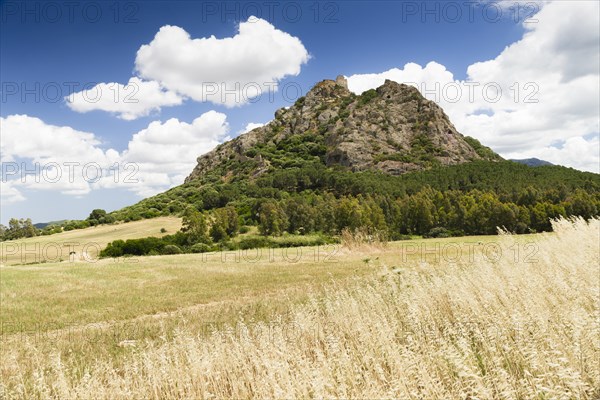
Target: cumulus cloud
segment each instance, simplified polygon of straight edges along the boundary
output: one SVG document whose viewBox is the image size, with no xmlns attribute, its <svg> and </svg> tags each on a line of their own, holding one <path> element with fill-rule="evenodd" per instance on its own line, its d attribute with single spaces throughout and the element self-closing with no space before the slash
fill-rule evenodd
<svg viewBox="0 0 600 400">
<path fill-rule="evenodd" d="M 159 111 L 162 107 L 180 105 L 183 101 L 182 97 L 173 92 L 162 89 L 158 83 L 153 81 L 145 81 L 133 76 L 126 85 L 115 83 L 100 83 L 91 88 L 73 93 L 65 98 L 68 107 L 77 112 L 83 113 L 96 110 L 100 110 L 116 114 L 120 118 L 126 120 L 132 120 L 148 115 L 154 111 Z"/>
<path fill-rule="evenodd" d="M 201 102 L 208 101 L 230 107 L 246 104 L 264 93 L 271 93 L 277 90 L 278 82 L 287 76 L 296 76 L 309 58 L 309 54 L 299 39 L 277 29 L 268 22 L 259 18 L 251 17 L 247 21 L 239 24 L 238 33 L 232 37 L 217 40 L 214 36 L 194 39 L 181 27 L 168 25 L 161 27 L 151 42 L 140 47 L 137 53 L 135 64 L 137 76 L 131 77 L 127 84 L 113 82 L 101 83 L 65 97 L 66 104 L 72 110 L 82 113 L 97 110 L 109 112 L 124 120 L 133 120 L 160 111 L 162 107 L 179 105 L 189 98 Z"/>
<path fill-rule="evenodd" d="M 58 126 L 47 124 L 39 118 L 23 115 L 11 115 L 5 118 L 0 116 L 0 127 L 2 131 L 2 139 L 0 143 L 0 156 L 4 162 L 13 161 L 17 158 L 26 157 L 39 162 L 45 162 L 65 160 L 86 160 L 92 162 L 100 162 L 119 153 L 113 150 L 102 151 L 99 146 L 102 142 L 93 133 L 80 131 L 67 126 Z"/>
<path fill-rule="evenodd" d="M 587 138 L 581 136 L 568 138 L 556 146 L 548 146 L 537 149 L 532 149 L 521 152 L 516 152 L 512 153 L 512 157 L 519 159 L 530 158 L 534 157 L 543 159 L 552 163 L 562 165 L 578 165 L 580 169 L 594 172 L 598 172 L 599 163 L 598 156 L 600 153 L 600 144 L 598 135 L 593 135 L 593 137 Z"/>
<path fill-rule="evenodd" d="M 5 118 L 0 117 L 0 128 L 2 132 L 2 139 L 0 143 L 0 157 L 2 161 L 2 182 L 14 193 L 26 188 L 58 191 L 65 194 L 80 196 L 89 193 L 92 188 L 92 181 L 102 178 L 101 171 L 108 171 L 111 166 L 119 161 L 119 153 L 113 149 L 103 150 L 100 141 L 93 133 L 80 131 L 67 126 L 58 126 L 47 124 L 40 119 L 26 115 L 11 115 Z M 16 200 L 24 200 L 23 196 L 16 196 Z"/>
<path fill-rule="evenodd" d="M 0 192 L 0 203 L 6 205 L 7 205 L 19 202 L 26 200 L 25 199 L 24 195 L 14 186 L 14 182 L 10 181 L 6 181 L 2 180 L 2 189 Z"/>
<path fill-rule="evenodd" d="M 0 145 L 0 156 L 2 160 L 2 203 L 7 204 L 25 200 L 22 189 L 57 191 L 68 195 L 83 196 L 95 189 L 106 188 L 125 188 L 142 196 L 154 194 L 181 183 L 195 165 L 197 156 L 206 152 L 222 141 L 227 139 L 228 125 L 224 114 L 210 111 L 188 123 L 173 118 L 163 122 L 155 121 L 133 135 L 126 150 L 120 153 L 112 148 L 104 150 L 101 141 L 92 133 L 79 131 L 67 126 L 56 126 L 47 124 L 40 119 L 26 115 L 12 115 L 5 118 L 0 117 L 0 127 L 2 134 Z"/>
<path fill-rule="evenodd" d="M 253 130 L 254 129 L 261 127 L 265 125 L 264 123 L 257 123 L 249 122 L 240 132 L 239 130 L 239 134 L 241 134 L 249 132 Z"/>
<path fill-rule="evenodd" d="M 600 158 L 596 142 L 590 134 L 599 132 L 598 118 L 600 77 L 598 72 L 600 67 L 598 44 L 600 37 L 598 30 L 600 12 L 598 2 L 553 2 L 545 5 L 535 16 L 537 23 L 524 24 L 526 31 L 522 39 L 505 48 L 496 58 L 470 65 L 467 70 L 467 80 L 461 81 L 455 80 L 452 73 L 440 64 L 432 62 L 423 67 L 413 63 L 378 74 L 353 75 L 348 78 L 350 89 L 357 93 L 381 85 L 385 79 L 406 83 L 414 82 L 424 95 L 440 104 L 461 132 L 479 139 L 507 158 L 516 158 L 525 154 L 539 158 L 552 157 L 552 162 L 599 173 Z M 580 153 L 585 148 L 585 156 Z"/>
<path fill-rule="evenodd" d="M 251 17 L 247 21 L 240 23 L 238 33 L 232 37 L 220 39 L 213 36 L 193 39 L 183 28 L 168 25 L 162 27 L 149 44 L 141 46 L 137 53 L 135 62 L 136 70 L 142 78 L 159 82 L 162 87 L 198 101 L 207 101 L 228 106 L 242 105 L 265 91 L 276 89 L 277 82 L 287 76 L 296 76 L 309 58 L 309 54 L 299 39 L 277 29 L 268 22 L 259 18 Z"/>
<path fill-rule="evenodd" d="M 227 134 L 229 129 L 225 114 L 213 111 L 209 111 L 189 123 L 173 118 L 164 122 L 154 121 L 146 128 L 133 135 L 127 150 L 122 154 L 122 159 L 129 163 L 133 163 L 139 167 L 140 185 L 136 192 L 142 195 L 155 194 L 168 187 L 183 183 L 184 178 L 190 173 L 196 164 L 196 160 L 198 156 L 207 152 L 223 141 L 228 139 Z"/>
</svg>

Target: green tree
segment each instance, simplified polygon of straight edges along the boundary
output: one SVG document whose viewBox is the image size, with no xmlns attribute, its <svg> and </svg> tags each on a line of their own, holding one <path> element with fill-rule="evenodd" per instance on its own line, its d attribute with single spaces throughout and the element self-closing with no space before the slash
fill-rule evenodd
<svg viewBox="0 0 600 400">
<path fill-rule="evenodd" d="M 239 216 L 234 206 L 228 206 L 223 208 L 217 209 L 212 213 L 214 218 L 209 233 L 212 239 L 216 242 L 222 241 L 234 236 L 239 232 Z"/>
<path fill-rule="evenodd" d="M 364 219 L 363 216 L 363 209 L 357 198 L 352 197 L 344 197 L 337 202 L 335 209 L 335 221 L 338 232 L 346 228 L 351 230 L 355 230 L 363 226 Z"/>
<path fill-rule="evenodd" d="M 405 225 L 409 233 L 418 234 L 424 234 L 429 232 L 436 222 L 436 211 L 435 206 L 431 200 L 427 196 L 424 192 L 420 192 L 415 195 L 410 196 L 404 204 L 403 217 Z"/>
<path fill-rule="evenodd" d="M 22 237 L 32 237 L 37 236 L 38 232 L 38 231 L 33 224 L 30 218 L 25 219 L 21 221 Z"/>
<path fill-rule="evenodd" d="M 595 205 L 592 197 L 588 193 L 581 189 L 577 189 L 573 195 L 568 198 L 566 209 L 568 215 L 579 216 L 583 217 L 587 220 L 591 218 L 592 216 L 597 215 L 598 211 Z"/>
<path fill-rule="evenodd" d="M 21 219 L 11 218 L 9 221 L 9 226 L 4 233 L 4 238 L 7 240 L 24 238 L 37 236 L 39 234 L 39 230 L 34 226 L 30 218 L 25 219 Z"/>
<path fill-rule="evenodd" d="M 275 236 L 279 235 L 286 230 L 288 223 L 287 216 L 279 204 L 272 200 L 268 200 L 261 203 L 259 214 L 259 231 L 262 235 L 267 236 L 271 235 Z"/>
<path fill-rule="evenodd" d="M 103 221 L 107 214 L 105 210 L 101 209 L 94 209 L 90 214 L 87 219 L 89 221 L 90 225 L 94 226 L 99 224 L 102 223 L 101 220 Z"/>
<path fill-rule="evenodd" d="M 288 199 L 285 203 L 285 212 L 288 218 L 289 223 L 287 229 L 289 233 L 305 233 L 312 232 L 315 227 L 315 208 L 308 204 L 307 199 L 300 197 L 295 197 L 291 199 Z"/>
<path fill-rule="evenodd" d="M 359 200 L 363 208 L 362 212 L 363 216 L 363 225 L 372 230 L 377 231 L 383 231 L 387 230 L 387 225 L 385 216 L 383 210 L 371 196 L 367 196 L 363 200 L 359 194 Z"/>
<path fill-rule="evenodd" d="M 186 233 L 189 245 L 201 242 L 208 243 L 209 241 L 207 234 L 207 223 L 204 215 L 193 207 L 188 207 L 185 212 L 182 219 L 182 226 L 181 231 Z"/>
</svg>

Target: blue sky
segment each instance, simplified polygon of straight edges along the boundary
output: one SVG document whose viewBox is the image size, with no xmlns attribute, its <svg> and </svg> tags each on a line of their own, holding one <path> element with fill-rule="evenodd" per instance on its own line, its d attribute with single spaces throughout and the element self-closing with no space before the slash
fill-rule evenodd
<svg viewBox="0 0 600 400">
<path fill-rule="evenodd" d="M 5 224 L 10 217 L 31 217 L 34 221 L 85 218 L 92 208 L 116 209 L 180 182 L 191 160 L 153 161 L 148 153 L 180 158 L 172 147 L 149 147 L 152 143 L 181 140 L 172 131 L 185 122 L 190 137 L 207 138 L 202 151 L 243 131 L 249 123 L 268 123 L 277 108 L 289 105 L 279 89 L 271 102 L 264 96 L 256 102 L 233 106 L 213 101 L 198 101 L 194 91 L 187 89 L 185 79 L 197 78 L 191 70 L 174 65 L 185 57 L 161 58 L 159 42 L 146 58 L 135 60 L 141 46 L 150 44 L 163 26 L 179 27 L 193 39 L 214 36 L 218 39 L 234 37 L 251 13 L 265 21 L 265 33 L 247 39 L 262 41 L 272 25 L 280 41 L 291 40 L 282 49 L 299 49 L 295 66 L 296 53 L 279 61 L 276 48 L 272 54 L 257 43 L 257 54 L 235 55 L 216 60 L 214 54 L 195 54 L 213 78 L 221 69 L 228 82 L 250 81 L 253 62 L 268 59 L 274 70 L 271 75 L 280 88 L 299 86 L 305 93 L 315 82 L 341 74 L 349 77 L 351 88 L 359 93 L 386 78 L 424 82 L 498 82 L 506 94 L 516 82 L 521 95 L 541 96 L 536 109 L 530 104 L 486 103 L 457 105 L 439 100 L 461 132 L 475 136 L 506 156 L 536 156 L 581 169 L 593 170 L 597 164 L 597 113 L 578 114 L 568 107 L 562 109 L 543 97 L 584 87 L 584 101 L 598 93 L 591 87 L 597 80 L 597 32 L 579 31 L 587 26 L 598 27 L 590 12 L 554 10 L 554 4 L 531 7 L 523 3 L 518 19 L 508 5 L 456 2 L 452 7 L 443 2 L 387 2 L 359 1 L 327 2 L 273 2 L 271 9 L 266 3 L 169 1 L 119 2 L 3 2 L 1 12 L 0 45 L 2 163 L 44 163 L 87 160 L 86 155 L 58 154 L 74 140 L 82 139 L 82 152 L 103 153 L 98 157 L 123 163 L 127 155 L 152 175 L 143 189 L 127 185 L 81 185 L 73 191 L 69 182 L 38 184 L 20 173 L 3 175 L 1 222 Z M 155 82 L 163 94 L 170 92 L 178 105 L 159 106 L 133 116 L 69 105 L 64 97 L 103 82 L 125 84 L 133 77 Z M 576 71 L 567 63 L 551 65 L 537 58 L 538 66 L 526 67 L 522 50 L 517 58 L 506 49 L 529 34 L 528 45 L 534 54 L 548 48 L 562 55 L 560 38 L 550 30 L 562 30 L 581 43 L 590 68 Z M 576 120 L 558 132 L 549 119 L 546 126 L 530 126 L 527 134 L 513 127 L 529 123 L 518 119 L 514 124 L 494 121 L 493 116 L 535 114 L 544 107 Z M 555 71 L 571 79 L 560 86 L 535 74 L 536 68 Z M 56 133 L 62 126 L 71 130 L 64 137 Z M 242 46 L 227 52 L 252 53 Z M 46 135 L 49 145 L 40 146 L 40 135 Z M 582 159 L 581 147 L 593 147 Z M 524 22 L 524 18 L 540 16 L 539 21 Z M 167 40 L 177 39 L 179 30 L 173 31 Z M 168 130 L 165 121 L 175 119 Z M 203 121 L 192 122 L 207 112 Z M 225 46 L 224 42 L 215 41 L 214 46 Z M 137 133 L 137 144 L 129 145 Z M 576 17 L 588 18 L 586 24 Z M 504 70 L 503 78 L 494 76 Z M 165 64 L 174 71 L 164 71 Z"/>
</svg>

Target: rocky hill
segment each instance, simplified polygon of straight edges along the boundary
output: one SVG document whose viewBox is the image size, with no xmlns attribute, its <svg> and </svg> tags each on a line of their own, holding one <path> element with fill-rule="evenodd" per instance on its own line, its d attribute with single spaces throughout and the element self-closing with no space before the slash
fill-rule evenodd
<svg viewBox="0 0 600 400">
<path fill-rule="evenodd" d="M 463 136 L 458 132 L 442 109 L 432 101 L 425 99 L 416 88 L 388 80 L 379 88 L 367 91 L 358 96 L 349 91 L 344 77 L 340 76 L 335 80 L 325 80 L 317 84 L 291 107 L 279 109 L 270 123 L 220 145 L 212 151 L 198 158 L 198 164 L 185 182 L 210 174 L 220 175 L 226 181 L 228 176 L 241 174 L 255 177 L 275 168 L 289 168 L 308 162 L 318 162 L 330 166 L 341 166 L 353 171 L 378 170 L 394 175 L 444 165 L 454 165 L 476 160 L 502 160 L 498 155 L 472 138 Z"/>
</svg>

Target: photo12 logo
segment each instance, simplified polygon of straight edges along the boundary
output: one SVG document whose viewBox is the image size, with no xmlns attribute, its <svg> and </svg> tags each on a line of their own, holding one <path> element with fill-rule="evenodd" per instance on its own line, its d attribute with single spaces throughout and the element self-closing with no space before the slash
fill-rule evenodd
<svg viewBox="0 0 600 400">
<path fill-rule="evenodd" d="M 71 24 L 83 22 L 88 23 L 96 23 L 105 20 L 115 23 L 133 24 L 139 22 L 138 14 L 140 10 L 140 3 L 131 1 L 7 1 L 0 4 L 0 21 L 4 24 L 17 23 L 21 24 L 34 23 L 67 23 Z"/>
<path fill-rule="evenodd" d="M 291 1 L 270 1 L 258 2 L 250 1 L 246 2 L 214 1 L 203 1 L 201 11 L 201 19 L 203 23 L 217 20 L 221 22 L 234 21 L 246 21 L 253 22 L 259 19 L 263 19 L 273 23 L 280 21 L 291 23 L 297 23 L 303 20 L 307 20 L 317 23 L 321 23 L 330 24 L 339 22 L 340 6 L 338 2 L 326 1 L 301 2 Z"/>
<path fill-rule="evenodd" d="M 98 256 L 102 248 L 100 244 L 95 242 L 82 243 L 78 242 L 33 242 L 29 243 L 25 242 L 15 242 L 9 241 L 1 244 L 1 248 L 0 262 L 5 263 L 31 264 L 44 263 L 55 263 L 67 261 L 71 263 L 80 262 L 94 263 L 98 261 Z"/>
<path fill-rule="evenodd" d="M 121 163 L 117 162 L 107 167 L 102 167 L 99 163 L 93 162 L 84 163 L 73 161 L 65 161 L 61 162 L 47 162 L 43 163 L 37 162 L 30 163 L 22 162 L 3 162 L 0 164 L 1 178 L 2 184 L 9 181 L 18 180 L 22 183 L 53 183 L 64 182 L 73 183 L 81 179 L 87 183 L 96 183 L 105 178 L 109 178 L 115 183 L 121 183 L 134 184 L 139 183 L 137 176 L 139 169 L 138 163 Z"/>
<path fill-rule="evenodd" d="M 199 261 L 203 262 L 216 261 L 225 264 L 252 263 L 289 263 L 294 264 L 302 262 L 323 263 L 337 263 L 338 259 L 336 257 L 340 250 L 340 244 L 330 244 L 328 245 L 319 245 L 309 248 L 296 247 L 272 248 L 257 248 L 230 250 L 225 246 L 220 246 L 214 251 L 201 253 Z"/>
<path fill-rule="evenodd" d="M 405 84 L 413 86 L 418 89 L 423 96 L 437 103 L 443 102 L 450 103 L 456 103 L 463 102 L 474 103 L 480 100 L 486 103 L 498 103 L 503 97 L 508 96 L 510 101 L 517 103 L 539 103 L 540 86 L 535 82 L 514 82 L 507 87 L 503 87 L 499 82 L 487 82 L 465 81 L 463 82 L 445 82 L 447 83 L 436 82 L 432 84 L 424 82 L 419 83 L 413 82 L 404 82 Z"/>
<path fill-rule="evenodd" d="M 135 82 L 131 82 L 125 85 L 121 85 L 117 83 L 100 84 L 97 82 L 88 82 L 84 83 L 76 82 L 24 82 L 4 81 L 0 84 L 1 102 L 6 103 L 10 101 L 19 101 L 23 103 L 29 102 L 38 103 L 57 103 L 65 100 L 69 102 L 73 102 L 76 95 L 80 95 L 83 101 L 87 103 L 97 103 L 102 99 L 110 98 L 114 103 L 139 103 L 138 95 L 140 88 Z"/>
<path fill-rule="evenodd" d="M 483 259 L 488 262 L 496 263 L 504 258 L 516 263 L 538 263 L 536 256 L 539 250 L 539 246 L 535 242 L 525 243 L 515 243 L 507 247 L 495 242 L 477 243 L 414 243 L 402 244 L 401 249 L 401 261 L 405 263 L 412 260 L 423 263 L 431 262 L 436 264 L 442 262 L 450 264 L 467 263 L 473 263 L 478 259 Z"/>
<path fill-rule="evenodd" d="M 402 23 L 417 21 L 424 23 L 458 23 L 465 20 L 471 24 L 480 20 L 490 23 L 497 23 L 504 19 L 509 19 L 517 23 L 523 23 L 530 24 L 539 22 L 534 16 L 540 9 L 539 3 L 533 2 L 487 1 L 489 2 L 475 1 L 401 1 L 401 19 Z"/>
<path fill-rule="evenodd" d="M 109 83 L 89 82 L 27 82 L 5 81 L 0 84 L 0 100 L 3 104 L 12 102 L 29 103 L 58 103 L 64 101 L 68 104 L 80 103 L 99 104 L 138 104 L 142 99 L 141 88 L 137 82 L 131 81 L 124 85 L 113 82 Z M 204 102 L 212 102 L 220 104 L 239 105 L 258 102 L 264 99 L 270 103 L 276 102 L 278 93 L 284 101 L 291 104 L 302 96 L 304 90 L 298 82 L 288 81 L 281 84 L 275 81 L 255 82 L 211 82 L 207 81 L 201 83 L 199 101 Z"/>
</svg>

